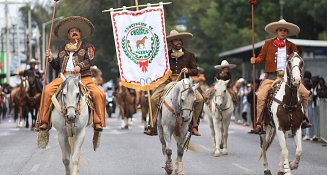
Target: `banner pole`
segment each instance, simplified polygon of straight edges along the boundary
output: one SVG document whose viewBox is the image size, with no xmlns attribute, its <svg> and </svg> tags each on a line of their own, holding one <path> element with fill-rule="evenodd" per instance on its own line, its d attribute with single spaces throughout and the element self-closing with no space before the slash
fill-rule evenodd
<svg viewBox="0 0 327 175">
<path fill-rule="evenodd" d="M 253 108 L 254 116 L 253 127 L 256 128 L 257 122 L 257 117 L 258 117 L 256 113 L 256 99 L 255 95 L 256 96 L 255 92 L 256 88 L 256 80 L 255 82 L 256 78 L 255 69 L 255 64 L 252 64 L 252 73 L 253 89 Z M 251 9 L 252 13 L 252 57 L 255 57 L 254 44 L 254 5 L 256 4 L 256 0 L 249 0 L 248 2 L 251 4 L 252 10 Z"/>
</svg>

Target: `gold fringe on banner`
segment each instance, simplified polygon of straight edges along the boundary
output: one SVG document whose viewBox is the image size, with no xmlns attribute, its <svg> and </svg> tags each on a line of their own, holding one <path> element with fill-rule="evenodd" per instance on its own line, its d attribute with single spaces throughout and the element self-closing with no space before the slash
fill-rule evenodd
<svg viewBox="0 0 327 175">
<path fill-rule="evenodd" d="M 139 90 L 146 91 L 151 90 L 155 88 L 163 82 L 167 80 L 170 76 L 172 73 L 170 69 L 165 75 L 154 83 L 151 84 L 146 86 L 141 86 L 130 83 L 124 81 L 120 81 L 120 83 L 124 86 L 128 88 L 131 88 Z"/>
</svg>

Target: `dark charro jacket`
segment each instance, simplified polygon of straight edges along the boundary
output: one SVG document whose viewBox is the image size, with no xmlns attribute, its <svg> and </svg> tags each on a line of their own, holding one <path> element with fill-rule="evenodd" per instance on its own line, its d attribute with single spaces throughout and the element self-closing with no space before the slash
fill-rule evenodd
<svg viewBox="0 0 327 175">
<path fill-rule="evenodd" d="M 42 88 L 43 86 L 41 81 L 42 77 L 42 75 L 38 69 L 30 69 L 32 68 L 25 70 L 24 69 L 23 76 L 28 77 L 33 77 L 33 75 L 36 79 L 35 78 L 36 84 L 37 92 L 42 92 Z"/>
<path fill-rule="evenodd" d="M 73 62 L 74 66 L 79 66 L 81 69 L 80 74 L 81 72 L 81 77 L 91 76 L 92 74 L 90 70 L 90 68 L 94 63 L 94 56 L 90 57 L 88 53 L 89 49 L 93 49 L 94 47 L 93 45 L 88 43 L 82 42 L 81 41 L 79 45 L 78 43 L 78 49 L 73 55 Z M 65 50 L 65 45 L 59 49 L 57 58 L 54 58 L 50 63 L 52 67 L 56 70 L 62 72 L 60 73 L 64 73 L 66 68 L 69 57 L 69 52 Z"/>
<path fill-rule="evenodd" d="M 188 72 L 186 75 L 187 77 L 192 76 L 197 76 L 198 74 L 198 72 L 196 60 L 194 54 L 188 51 L 183 48 L 184 55 L 178 58 L 172 58 L 171 56 L 172 50 L 169 50 L 168 55 L 169 53 L 169 58 L 170 68 L 172 72 L 172 74 L 180 74 L 181 70 L 186 67 L 187 69 L 188 67 Z"/>
<path fill-rule="evenodd" d="M 276 39 L 277 38 L 273 38 L 266 41 L 261 50 L 257 58 L 256 59 L 256 64 L 259 64 L 265 61 L 265 72 L 268 73 L 276 72 L 277 66 L 277 62 L 275 62 L 276 52 L 278 51 L 278 47 L 273 44 L 273 43 Z M 293 52 L 297 52 L 297 49 L 295 44 L 291 42 L 286 39 L 286 49 L 287 55 L 291 55 Z"/>
</svg>

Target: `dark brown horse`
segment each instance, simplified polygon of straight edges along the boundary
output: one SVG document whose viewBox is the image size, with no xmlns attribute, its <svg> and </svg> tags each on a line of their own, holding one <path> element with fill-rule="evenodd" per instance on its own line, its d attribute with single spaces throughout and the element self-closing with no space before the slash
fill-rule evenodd
<svg viewBox="0 0 327 175">
<path fill-rule="evenodd" d="M 149 109 L 148 96 L 147 92 L 143 91 L 141 91 L 140 94 L 140 103 L 142 115 L 142 122 L 144 122 L 145 130 L 150 124 L 149 120 L 147 123 L 147 116 L 149 112 Z"/>
<path fill-rule="evenodd" d="M 38 84 L 37 79 L 34 72 L 31 72 L 27 74 L 28 78 L 29 90 L 28 88 L 27 95 L 27 108 L 32 117 L 32 128 L 35 127 L 35 124 L 40 105 L 41 95 L 40 90 L 38 90 Z M 40 86 L 39 88 L 41 88 Z"/>
</svg>

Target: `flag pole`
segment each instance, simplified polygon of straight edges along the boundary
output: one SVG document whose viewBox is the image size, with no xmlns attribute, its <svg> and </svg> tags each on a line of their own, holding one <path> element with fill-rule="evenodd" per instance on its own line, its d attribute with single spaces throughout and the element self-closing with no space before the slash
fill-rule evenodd
<svg viewBox="0 0 327 175">
<path fill-rule="evenodd" d="M 56 10 L 56 5 L 59 0 L 54 0 L 53 5 L 53 11 L 51 25 L 50 27 L 49 38 L 47 50 L 49 50 L 51 45 L 52 35 L 53 26 Z M 43 104 L 44 98 L 44 94 L 46 81 L 48 69 L 48 61 L 46 58 L 46 66 L 44 71 L 43 84 L 42 82 L 43 86 L 41 98 L 40 105 L 41 107 Z M 36 121 L 37 128 L 38 128 L 40 117 L 40 115 L 44 115 L 39 113 L 38 117 L 37 118 L 37 123 Z"/>
<path fill-rule="evenodd" d="M 150 123 L 151 128 L 155 127 L 154 126 L 152 114 L 151 98 L 151 95 L 150 90 L 147 90 L 148 98 L 149 111 L 149 115 Z M 139 7 L 138 0 L 135 0 L 135 6 L 137 11 L 139 11 Z"/>
<path fill-rule="evenodd" d="M 138 9 L 140 7 L 144 7 L 148 6 L 148 4 L 144 4 L 142 5 L 138 5 L 125 7 L 119 8 L 112 8 L 105 10 L 102 11 L 103 13 L 108 12 L 120 10 L 135 8 Z M 149 5 L 154 6 L 158 6 L 162 4 L 163 5 L 173 4 L 171 3 L 173 2 L 163 2 L 159 3 L 154 3 Z"/>
<path fill-rule="evenodd" d="M 253 123 L 254 123 L 253 127 L 256 128 L 257 121 L 256 106 L 256 99 L 255 95 L 256 96 L 255 92 L 256 88 L 256 80 L 255 82 L 256 78 L 255 69 L 255 64 L 252 64 L 252 73 L 253 89 L 253 107 L 254 115 L 254 119 Z M 251 4 L 252 10 L 252 57 L 255 57 L 254 44 L 254 5 L 256 4 L 256 0 L 248 0 L 249 4 Z"/>
</svg>

